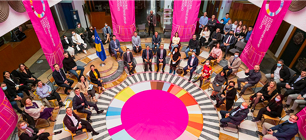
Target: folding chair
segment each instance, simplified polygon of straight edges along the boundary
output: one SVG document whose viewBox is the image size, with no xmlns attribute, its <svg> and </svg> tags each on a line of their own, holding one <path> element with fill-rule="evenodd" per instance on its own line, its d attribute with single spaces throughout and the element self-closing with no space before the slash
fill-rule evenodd
<svg viewBox="0 0 306 140">
<path fill-rule="evenodd" d="M 66 129 L 64 122 L 63 123 L 63 127 L 64 131 L 66 131 L 70 133 L 72 138 L 72 140 L 74 140 L 74 136 L 76 136 L 80 134 L 82 134 L 82 132 L 85 132 L 87 136 L 88 137 L 84 140 L 87 140 L 89 138 L 88 133 L 86 129 L 86 128 L 81 129 L 83 130 L 77 130 L 76 133 L 72 133 L 70 130 Z"/>
<path fill-rule="evenodd" d="M 278 121 L 278 125 L 282 119 L 287 115 L 285 111 L 284 110 L 283 108 L 281 115 L 281 117 L 276 117 L 274 118 L 269 116 L 265 114 L 264 113 L 262 117 L 264 120 L 262 122 L 261 127 L 265 121 L 265 120 L 270 119 L 268 120 L 273 120 L 276 125 L 276 122 L 274 121 Z"/>
</svg>

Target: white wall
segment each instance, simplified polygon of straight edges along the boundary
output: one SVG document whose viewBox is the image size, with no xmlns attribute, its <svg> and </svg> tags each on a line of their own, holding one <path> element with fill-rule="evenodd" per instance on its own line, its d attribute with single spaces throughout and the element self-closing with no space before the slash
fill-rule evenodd
<svg viewBox="0 0 306 140">
<path fill-rule="evenodd" d="M 2 36 L 7 33 L 11 31 L 13 29 L 24 23 L 29 20 L 29 16 L 28 16 L 27 12 L 21 13 L 19 13 L 15 11 L 10 7 L 9 10 L 9 15 L 6 21 L 0 23 L 0 36 Z M 62 0 L 48 0 L 49 6 L 51 7 L 60 2 Z"/>
<path fill-rule="evenodd" d="M 221 6 L 219 10 L 220 10 L 218 17 L 219 22 L 224 16 L 225 18 L 226 13 L 229 13 L 231 5 L 232 0 L 226 0 L 222 1 L 222 2 Z M 231 17 L 231 16 L 232 15 L 228 16 Z"/>
<path fill-rule="evenodd" d="M 85 2 L 82 0 L 74 0 L 76 1 L 72 1 L 72 3 L 71 3 L 74 10 L 78 10 L 78 12 L 80 20 L 82 27 L 86 29 L 87 28 L 86 26 L 86 22 L 83 9 L 82 6 Z M 88 28 L 90 25 L 89 20 L 87 16 L 86 18 L 87 18 Z"/>
<path fill-rule="evenodd" d="M 172 9 L 172 0 L 165 0 L 164 3 L 164 9 L 168 9 Z M 169 8 L 168 7 L 169 5 Z"/>
<path fill-rule="evenodd" d="M 203 9 L 203 13 L 206 12 L 207 12 L 207 8 L 208 2 L 207 0 L 204 1 Z"/>
</svg>

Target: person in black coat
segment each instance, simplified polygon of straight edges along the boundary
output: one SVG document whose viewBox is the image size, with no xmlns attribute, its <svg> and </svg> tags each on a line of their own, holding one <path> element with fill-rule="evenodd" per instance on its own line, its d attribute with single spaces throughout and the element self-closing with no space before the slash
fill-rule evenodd
<svg viewBox="0 0 306 140">
<path fill-rule="evenodd" d="M 166 64 L 166 53 L 167 53 L 165 49 L 164 50 L 164 45 L 163 44 L 159 47 L 161 48 L 157 50 L 157 57 L 156 61 L 157 71 L 158 73 L 160 65 L 158 64 L 163 63 L 162 70 L 163 74 L 164 73 L 164 69 Z"/>
<path fill-rule="evenodd" d="M 126 51 L 127 52 L 123 54 L 124 64 L 127 68 L 129 72 L 129 76 L 130 75 L 134 74 L 134 72 L 136 65 L 133 61 L 134 57 L 133 59 L 133 54 L 131 53 L 129 48 L 127 48 Z"/>
<path fill-rule="evenodd" d="M 21 83 L 34 86 L 35 84 L 33 83 L 37 81 L 37 79 L 26 66 L 22 63 L 19 65 L 19 72 L 21 73 L 19 73 L 21 80 L 20 78 L 21 82 Z"/>
<path fill-rule="evenodd" d="M 212 33 L 211 38 L 212 39 L 210 43 L 209 42 L 208 47 L 210 47 L 210 50 L 209 53 L 213 47 L 216 43 L 220 42 L 220 41 L 222 37 L 220 31 L 220 30 L 218 27 L 215 32 Z"/>
<path fill-rule="evenodd" d="M 79 75 L 77 74 L 76 70 L 80 70 L 80 72 L 81 70 L 80 75 L 83 75 L 84 69 L 84 67 L 78 66 L 76 64 L 72 57 L 67 53 L 69 52 L 64 52 L 64 56 L 65 58 L 63 60 L 63 67 L 65 71 L 68 71 L 77 77 L 77 79 L 79 79 Z"/>
<path fill-rule="evenodd" d="M 31 90 L 31 88 L 26 85 L 20 85 L 18 80 L 7 71 L 4 71 L 3 74 L 3 80 L 4 78 L 3 82 L 6 83 L 7 87 L 9 88 L 16 93 L 20 93 L 25 92 L 29 97 L 30 95 L 29 90 Z"/>
<path fill-rule="evenodd" d="M 233 31 L 230 31 L 229 34 L 225 35 L 223 41 L 221 45 L 221 48 L 225 50 L 224 59 L 225 59 L 227 53 L 230 48 L 235 42 L 235 36 L 232 34 L 234 34 Z"/>
<path fill-rule="evenodd" d="M 65 94 L 69 95 L 70 93 L 69 94 L 68 90 L 71 89 L 73 88 L 71 87 L 74 82 L 73 80 L 67 78 L 64 71 L 61 69 L 60 69 L 58 64 L 54 64 L 54 70 L 52 74 L 52 75 L 54 79 L 56 84 L 61 87 L 65 87 Z"/>
<path fill-rule="evenodd" d="M 88 31 L 88 35 L 89 43 L 93 43 L 95 41 L 94 30 L 93 26 L 90 26 Z"/>
<path fill-rule="evenodd" d="M 18 94 L 10 89 L 10 87 L 9 89 L 5 83 L 1 83 L 1 88 L 5 94 L 5 95 L 9 101 L 11 103 L 12 107 L 16 109 L 18 113 L 22 113 L 22 111 L 18 106 L 17 102 L 16 101 L 22 102 L 21 101 L 23 97 L 23 94 L 22 93 L 18 93 Z M 23 107 L 23 104 L 21 104 L 21 107 Z"/>
<path fill-rule="evenodd" d="M 195 52 L 193 52 L 191 57 L 189 58 L 187 62 L 187 67 L 186 65 L 183 69 L 184 71 L 184 75 L 188 74 L 187 73 L 187 70 L 189 70 L 190 74 L 189 81 L 191 80 L 193 73 L 196 69 L 198 65 L 199 62 L 197 61 L 199 61 L 197 57 L 195 56 Z"/>
<path fill-rule="evenodd" d="M 266 75 L 267 79 L 270 79 L 276 81 L 276 83 L 282 82 L 286 82 L 290 79 L 290 75 L 291 75 L 289 70 L 287 66 L 284 65 L 284 61 L 281 59 L 280 59 L 277 64 L 276 64 L 272 67 L 271 72 L 270 74 L 266 74 L 265 77 Z"/>
<path fill-rule="evenodd" d="M 273 118 L 280 117 L 281 117 L 282 109 L 283 111 L 282 99 L 281 95 L 277 95 L 274 99 L 275 100 L 270 101 L 266 107 L 260 109 L 258 113 L 257 117 L 252 119 L 253 122 L 256 122 L 261 120 L 263 114 L 265 114 Z"/>
<path fill-rule="evenodd" d="M 242 91 L 239 94 L 239 96 L 243 95 L 246 89 L 249 87 L 253 86 L 259 82 L 261 78 L 260 67 L 259 65 L 255 65 L 253 70 L 248 70 L 250 69 L 245 70 L 245 75 L 247 75 L 249 76 L 245 78 L 241 78 L 237 79 L 238 86 L 238 90 L 240 90 Z M 241 90 L 241 81 L 242 82 L 246 83 L 245 84 L 242 90 Z"/>
<path fill-rule="evenodd" d="M 156 54 L 156 51 L 159 49 L 161 41 L 161 37 L 162 36 L 158 35 L 158 32 L 154 32 L 156 33 L 152 36 L 152 49 L 154 54 Z"/>
<path fill-rule="evenodd" d="M 218 93 L 221 94 L 216 96 L 220 98 L 215 99 L 217 100 L 216 108 L 217 107 L 218 107 L 225 102 L 223 101 L 226 100 L 226 109 L 227 111 L 231 109 L 234 103 L 235 98 L 237 93 L 237 91 L 235 87 L 235 83 L 234 81 L 230 81 L 227 87 L 224 89 L 222 93 Z"/>
<path fill-rule="evenodd" d="M 94 68 L 96 67 L 93 65 L 90 66 L 91 71 L 89 73 L 90 81 L 95 84 L 97 84 L 99 89 L 99 93 L 102 93 L 103 89 L 104 91 L 103 85 L 102 81 L 103 83 L 103 81 L 101 77 L 100 78 L 100 74 L 98 70 Z"/>
<path fill-rule="evenodd" d="M 75 53 L 75 50 L 74 45 L 70 37 L 69 39 L 65 34 L 63 37 L 62 43 L 64 51 L 68 51 L 71 56 L 74 57 Z"/>
<path fill-rule="evenodd" d="M 87 101 L 83 93 L 81 93 L 79 88 L 76 88 L 74 89 L 75 95 L 72 101 L 73 103 L 73 109 L 74 109 L 81 113 L 85 113 L 87 114 L 87 118 L 86 118 L 88 122 L 92 123 L 92 119 L 91 121 L 90 119 L 92 112 L 90 110 L 86 110 L 86 108 L 90 109 L 90 107 L 94 107 L 94 108 L 98 115 L 99 114 L 101 113 L 105 110 L 99 110 L 96 104 Z"/>
<path fill-rule="evenodd" d="M 238 125 L 239 124 L 246 118 L 248 113 L 249 113 L 248 104 L 245 102 L 244 101 L 241 105 L 234 109 L 229 112 L 230 111 L 227 111 L 221 110 L 220 113 L 222 117 L 222 119 L 220 121 L 220 127 L 226 127 L 228 122 Z"/>
<path fill-rule="evenodd" d="M 301 75 L 298 75 L 291 78 L 288 82 L 285 83 L 281 82 L 283 83 L 278 83 L 277 85 L 278 93 L 281 93 L 281 88 L 286 88 L 286 92 L 284 93 L 284 97 L 286 97 L 291 94 L 298 93 L 299 93 L 303 90 L 306 85 L 306 69 L 304 69 L 303 71 L 302 69 Z"/>
<path fill-rule="evenodd" d="M 152 73 L 152 64 L 153 54 L 151 49 L 150 51 L 150 46 L 147 46 L 145 50 L 143 50 L 142 57 L 145 67 L 145 71 L 148 71 L 148 66 L 149 64 L 149 68 Z"/>
</svg>

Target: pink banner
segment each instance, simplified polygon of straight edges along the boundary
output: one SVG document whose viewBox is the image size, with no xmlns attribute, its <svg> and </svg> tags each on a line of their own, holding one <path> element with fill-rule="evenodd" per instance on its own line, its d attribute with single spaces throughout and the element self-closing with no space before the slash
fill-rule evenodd
<svg viewBox="0 0 306 140">
<path fill-rule="evenodd" d="M 173 20 L 172 29 L 171 38 L 176 34 L 174 33 L 178 32 L 180 39 L 181 42 L 188 42 L 192 37 L 195 32 L 197 23 L 199 10 L 201 2 L 200 0 L 174 0 L 173 16 Z"/>
<path fill-rule="evenodd" d="M 249 69 L 253 69 L 254 66 L 260 64 L 274 37 L 286 13 L 289 6 L 290 6 L 291 0 L 280 0 L 270 1 L 264 0 L 262 7 L 258 16 L 257 19 L 255 26 L 243 52 L 242 51 L 241 58 L 242 60 Z"/>
<path fill-rule="evenodd" d="M 63 48 L 61 42 L 55 23 L 47 1 L 45 0 L 23 0 L 23 3 L 26 9 L 31 21 L 38 38 L 41 45 L 42 49 L 51 68 L 53 71 L 53 65 L 58 63 L 61 68 L 62 66 L 62 61 L 64 57 L 63 54 Z"/>
<path fill-rule="evenodd" d="M 6 140 L 14 130 L 16 126 L 18 119 L 18 117 L 11 105 L 9 101 L 6 97 L 4 92 L 0 88 L 0 135 L 1 133 L 0 138 L 2 140 Z"/>
<path fill-rule="evenodd" d="M 297 115 L 299 118 L 298 122 L 297 120 L 297 126 L 298 124 L 299 131 L 303 136 L 305 139 L 306 135 L 306 107 L 305 107 L 298 113 L 297 114 Z"/>
<path fill-rule="evenodd" d="M 134 0 L 109 0 L 109 3 L 112 21 L 113 33 L 119 41 L 128 42 L 132 40 L 132 37 L 135 30 L 136 32 L 135 21 L 135 4 Z"/>
</svg>

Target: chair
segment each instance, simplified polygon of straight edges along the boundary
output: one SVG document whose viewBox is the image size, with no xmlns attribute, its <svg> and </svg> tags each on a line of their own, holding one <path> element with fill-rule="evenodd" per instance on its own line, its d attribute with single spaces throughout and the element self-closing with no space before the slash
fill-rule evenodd
<svg viewBox="0 0 306 140">
<path fill-rule="evenodd" d="M 264 113 L 262 117 L 264 120 L 262 122 L 261 127 L 265 121 L 265 120 L 270 119 L 268 120 L 273 120 L 276 125 L 276 122 L 274 121 L 278 121 L 278 125 L 282 119 L 287 115 L 284 109 L 283 108 L 281 115 L 281 117 L 278 117 L 274 118 L 269 116 L 265 114 Z"/>
<path fill-rule="evenodd" d="M 89 138 L 88 133 L 86 129 L 86 128 L 81 129 L 83 130 L 77 130 L 76 133 L 72 133 L 70 130 L 66 129 L 64 122 L 63 123 L 63 127 L 64 131 L 66 131 L 70 133 L 72 138 L 72 140 L 74 140 L 74 136 L 76 136 L 82 133 L 78 133 L 80 132 L 85 132 L 87 136 L 88 137 L 84 140 L 87 140 Z"/>
<path fill-rule="evenodd" d="M 236 52 L 243 52 L 241 51 L 245 48 L 246 44 L 245 42 L 237 41 L 236 45 L 235 43 L 235 48 L 229 50 L 230 53 L 234 54 Z"/>
<path fill-rule="evenodd" d="M 56 91 L 62 89 L 64 94 L 64 87 L 61 87 L 56 84 L 54 79 L 51 73 L 47 78 L 48 80 L 51 84 L 52 86 L 50 87 Z"/>
<path fill-rule="evenodd" d="M 238 130 L 233 133 L 239 133 L 240 125 L 244 120 L 242 120 L 239 124 L 235 124 L 230 122 L 228 122 L 228 127 L 229 127 L 233 128 L 233 125 L 235 129 L 236 128 Z M 225 129 L 227 127 L 223 127 L 223 130 L 229 132 L 233 132 L 233 131 Z"/>
<path fill-rule="evenodd" d="M 50 125 L 50 124 L 49 120 L 44 119 L 40 118 L 39 118 L 35 120 L 34 119 L 34 118 L 24 111 L 23 110 L 21 114 L 23 119 L 23 120 L 27 122 L 31 125 L 35 127 L 37 127 L 37 123 L 38 125 L 39 120 L 46 120 L 48 124 L 47 126 L 41 127 L 42 128 L 51 126 Z"/>
<path fill-rule="evenodd" d="M 136 66 L 137 64 L 137 62 L 135 58 L 133 56 L 133 61 L 132 59 L 133 63 L 135 63 Z M 129 71 L 127 67 L 125 66 L 124 68 L 127 74 L 128 72 L 129 74 Z M 133 71 L 136 73 L 136 70 Z M 132 68 L 132 66 L 129 67 Z M 123 59 L 123 61 L 124 61 L 124 60 Z"/>
<path fill-rule="evenodd" d="M 140 37 L 147 37 L 148 36 L 147 31 L 145 27 L 145 24 L 147 23 L 145 23 L 137 25 L 138 27 L 137 31 Z M 144 31 L 141 31 L 142 30 Z"/>
<path fill-rule="evenodd" d="M 73 109 L 73 112 L 81 118 L 87 118 L 87 114 L 85 113 L 81 113 L 76 110 Z M 70 101 L 69 106 L 71 109 L 72 107 L 72 100 L 70 99 L 66 99 L 68 100 L 66 101 Z M 68 103 L 69 102 L 67 102 L 67 103 Z M 66 106 L 67 106 L 67 105 L 66 104 Z"/>
<path fill-rule="evenodd" d="M 165 27 L 163 31 L 164 35 L 164 37 L 169 37 L 170 39 L 171 35 L 172 27 L 171 25 L 165 25 Z"/>
<path fill-rule="evenodd" d="M 54 107 L 56 107 L 56 103 L 55 105 L 56 99 L 48 100 L 45 98 L 45 100 L 41 99 L 39 95 L 38 95 L 36 91 L 34 91 L 33 94 L 43 102 L 48 102 L 52 103 Z"/>
<path fill-rule="evenodd" d="M 172 48 L 172 40 L 170 40 L 169 48 L 170 52 Z M 181 46 L 181 42 L 179 42 L 178 47 L 178 51 L 179 51 Z"/>
</svg>

